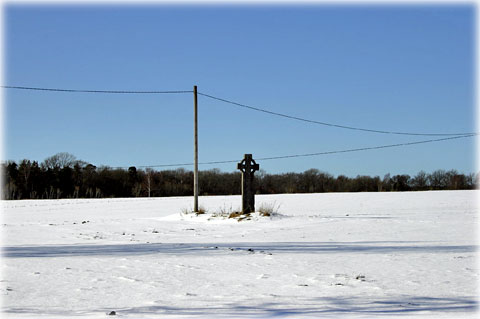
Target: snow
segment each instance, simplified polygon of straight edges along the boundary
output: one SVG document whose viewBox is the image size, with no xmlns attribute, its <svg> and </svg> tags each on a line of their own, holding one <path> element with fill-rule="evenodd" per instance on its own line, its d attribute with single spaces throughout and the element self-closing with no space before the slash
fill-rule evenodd
<svg viewBox="0 0 480 319">
<path fill-rule="evenodd" d="M 121 318 L 261 318 L 267 317 L 321 318 L 473 318 L 477 316 L 478 301 L 477 202 L 478 191 L 441 191 L 437 192 L 293 194 L 255 196 L 257 208 L 264 204 L 278 208 L 278 214 L 268 217 L 257 214 L 241 221 L 220 216 L 218 212 L 239 209 L 241 196 L 218 196 L 200 197 L 200 205 L 208 210 L 205 215 L 186 214 L 193 202 L 192 197 L 117 199 L 86 199 L 2 201 L 2 239 L 3 251 L 0 290 L 2 294 L 2 318 L 67 318 L 104 318 L 113 310 Z"/>
</svg>

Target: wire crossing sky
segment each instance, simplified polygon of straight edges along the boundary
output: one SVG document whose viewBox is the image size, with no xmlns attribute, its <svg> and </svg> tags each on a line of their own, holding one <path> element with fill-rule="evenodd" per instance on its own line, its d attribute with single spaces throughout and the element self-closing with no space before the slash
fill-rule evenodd
<svg viewBox="0 0 480 319">
<path fill-rule="evenodd" d="M 474 135 L 478 135 L 478 133 L 467 132 L 461 133 L 423 133 L 401 132 L 384 131 L 372 129 L 353 127 L 317 121 L 293 116 L 251 106 L 209 95 L 204 93 L 198 92 L 198 95 L 204 96 L 216 100 L 253 110 L 273 115 L 309 123 L 317 124 L 345 129 L 377 133 L 399 135 L 422 136 L 455 136 Z M 12 89 L 32 90 L 37 91 L 65 92 L 72 93 L 95 93 L 118 94 L 167 94 L 174 93 L 172 94 L 185 93 L 193 93 L 193 91 L 180 90 L 174 91 L 132 91 L 126 90 L 122 91 L 116 90 L 90 90 L 70 89 L 48 88 L 29 87 L 17 86 L 2 86 L 3 88 Z"/>
<path fill-rule="evenodd" d="M 476 135 L 477 133 L 425 133 L 399 132 L 378 130 L 347 126 L 343 125 L 329 123 L 308 119 L 298 117 L 285 114 L 279 113 L 256 107 L 250 106 L 236 102 L 227 100 L 222 98 L 215 97 L 204 93 L 198 92 L 198 94 L 206 97 L 224 102 L 238 106 L 265 113 L 273 115 L 278 116 L 309 123 L 317 124 L 334 127 L 345 129 L 375 133 L 388 134 L 399 135 L 422 136 L 455 136 L 472 135 Z"/>
<path fill-rule="evenodd" d="M 286 155 L 270 157 L 262 157 L 256 159 L 258 160 L 274 160 L 316 156 L 355 152 L 364 151 L 376 150 L 395 147 L 409 146 L 414 145 L 438 142 L 458 139 L 472 137 L 477 134 L 471 134 L 469 135 L 458 136 L 445 138 L 418 141 L 414 142 L 385 145 L 358 148 L 345 150 L 327 151 L 314 153 Z M 170 167 L 193 166 L 195 163 L 176 163 L 174 164 L 167 164 L 145 165 L 135 166 L 138 168 L 155 168 Z M 241 162 L 241 159 L 237 159 L 235 160 L 215 161 L 207 162 L 203 162 L 197 163 L 200 165 L 210 165 L 232 163 L 237 163 Z M 114 168 L 126 169 L 130 167 L 127 166 L 115 167 Z"/>
<path fill-rule="evenodd" d="M 475 139 L 464 138 L 475 134 L 474 67 L 474 9 L 473 5 L 359 6 L 213 6 L 108 6 L 14 5 L 5 5 L 5 87 L 16 90 L 5 90 L 5 159 L 19 160 L 26 158 L 40 161 L 58 152 L 68 152 L 87 162 L 112 166 L 140 166 L 146 163 L 189 163 L 193 158 L 193 85 L 198 85 L 199 99 L 199 161 L 227 171 L 235 171 L 235 162 L 220 160 L 227 158 L 242 158 L 244 153 L 252 153 L 266 172 L 302 171 L 315 168 L 334 174 L 358 175 L 382 175 L 389 172 L 415 174 L 420 170 L 453 169 L 468 173 L 475 170 Z M 417 140 L 415 136 L 447 137 L 443 143 L 427 143 Z M 320 150 L 339 150 L 328 156 L 305 156 L 330 152 Z M 383 148 L 375 152 L 356 152 L 376 148 Z M 284 161 L 267 160 L 273 158 L 290 158 Z M 64 94 L 60 93 L 109 93 L 105 94 Z"/>
<path fill-rule="evenodd" d="M 63 92 L 74 93 L 95 93 L 118 94 L 173 94 L 192 93 L 193 91 L 184 90 L 170 91 L 142 91 L 120 90 L 88 90 L 70 89 L 48 88 L 29 87 L 17 86 L 2 86 L 3 88 L 12 89 L 30 90 L 39 91 Z"/>
</svg>

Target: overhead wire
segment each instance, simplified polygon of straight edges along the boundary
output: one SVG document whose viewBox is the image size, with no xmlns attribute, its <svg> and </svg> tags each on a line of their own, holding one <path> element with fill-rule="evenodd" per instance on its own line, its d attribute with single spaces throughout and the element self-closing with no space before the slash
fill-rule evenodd
<svg viewBox="0 0 480 319">
<path fill-rule="evenodd" d="M 2 88 L 11 89 L 31 90 L 40 91 L 64 92 L 73 93 L 96 93 L 119 94 L 175 94 L 190 93 L 194 92 L 191 90 L 182 90 L 160 91 L 143 91 L 121 90 L 96 90 L 74 89 L 47 88 L 33 87 L 15 86 L 2 86 Z"/>
<path fill-rule="evenodd" d="M 471 135 L 466 135 L 450 137 L 430 140 L 426 140 L 413 142 L 409 142 L 393 144 L 376 146 L 351 149 L 344 150 L 330 151 L 314 153 L 302 154 L 290 155 L 271 157 L 258 158 L 255 160 L 271 160 L 291 158 L 298 157 L 303 157 L 324 155 L 354 152 L 372 150 L 390 148 L 406 146 L 422 144 L 437 142 L 443 141 L 463 138 L 477 136 L 474 134 L 469 134 Z"/>
<path fill-rule="evenodd" d="M 290 158 L 316 156 L 343 153 L 363 151 L 389 148 L 437 142 L 477 136 L 479 133 L 417 133 L 407 132 L 387 131 L 370 129 L 341 125 L 302 118 L 272 111 L 236 102 L 204 93 L 197 92 L 197 94 L 208 98 L 220 101 L 237 106 L 268 114 L 295 120 L 316 124 L 352 130 L 386 134 L 418 136 L 450 136 L 444 138 L 402 143 L 384 145 L 351 149 L 302 154 L 298 154 L 269 157 L 260 157 L 255 160 L 274 160 Z M 123 94 L 174 94 L 193 93 L 192 90 L 153 91 L 112 90 L 93 90 L 46 88 L 18 86 L 1 86 L 2 88 L 13 89 L 60 92 L 79 93 L 100 93 Z M 178 163 L 175 164 L 141 165 L 136 167 L 143 168 L 177 167 L 194 165 L 194 163 Z M 226 161 L 214 161 L 197 163 L 201 165 L 222 164 L 238 162 L 240 160 L 228 160 Z M 111 167 L 117 169 L 128 168 L 124 167 Z"/>
<path fill-rule="evenodd" d="M 328 151 L 318 152 L 314 153 L 298 154 L 288 155 L 269 157 L 263 157 L 255 158 L 255 160 L 260 161 L 284 159 L 290 158 L 305 157 L 336 154 L 341 153 L 346 153 L 373 150 L 390 148 L 407 146 L 431 143 L 464 138 L 477 136 L 474 134 L 469 135 L 457 136 L 426 140 L 411 142 L 400 143 L 376 146 L 370 147 L 366 147 L 342 150 Z M 139 168 L 149 168 L 172 167 L 192 166 L 195 163 L 179 163 L 177 164 L 166 164 L 150 165 L 136 166 Z M 201 162 L 197 164 L 201 165 L 218 164 L 234 163 L 242 161 L 238 159 L 236 160 L 217 161 L 205 162 Z M 115 169 L 120 169 L 127 168 L 127 166 L 120 167 L 112 167 Z"/>
<path fill-rule="evenodd" d="M 374 133 L 398 135 L 421 136 L 458 136 L 469 135 L 473 134 L 475 135 L 479 134 L 475 132 L 463 133 L 427 133 L 407 132 L 391 131 L 372 129 L 336 124 L 299 117 L 272 111 L 266 109 L 240 103 L 200 92 L 196 94 L 209 98 L 233 105 L 268 114 L 304 122 L 326 126 L 352 130 L 369 132 Z M 178 94 L 193 93 L 193 90 L 181 90 L 151 91 L 119 90 L 96 90 L 74 89 L 47 88 L 37 87 L 14 86 L 1 86 L 2 88 L 13 89 L 59 92 L 78 93 L 130 94 Z"/>
<path fill-rule="evenodd" d="M 193 163 L 180 163 L 176 164 L 165 164 L 149 165 L 135 166 L 138 168 L 152 168 L 171 167 L 192 166 L 195 164 Z M 200 165 L 204 165 L 221 164 L 239 162 L 239 160 L 228 160 L 226 161 L 217 161 L 203 162 L 197 163 Z M 129 168 L 126 166 L 122 166 L 118 167 L 111 167 L 115 169 Z"/>
<path fill-rule="evenodd" d="M 421 136 L 461 136 L 466 135 L 477 134 L 479 133 L 418 133 L 408 132 L 388 131 L 355 127 L 330 123 L 308 119 L 290 115 L 271 111 L 269 110 L 252 106 L 236 102 L 222 98 L 199 92 L 197 94 L 208 98 L 224 102 L 233 105 L 268 114 L 286 118 L 304 122 L 326 126 L 334 127 L 351 130 L 362 131 L 376 133 L 398 135 Z"/>
</svg>

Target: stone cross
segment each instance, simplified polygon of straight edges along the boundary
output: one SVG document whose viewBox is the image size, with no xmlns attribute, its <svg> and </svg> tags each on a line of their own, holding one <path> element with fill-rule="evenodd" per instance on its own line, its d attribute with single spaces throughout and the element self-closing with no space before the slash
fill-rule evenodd
<svg viewBox="0 0 480 319">
<path fill-rule="evenodd" d="M 241 162 L 237 164 L 237 169 L 241 170 L 242 174 L 242 213 L 247 214 L 255 211 L 255 206 L 254 197 L 255 193 L 253 185 L 254 177 L 254 172 L 259 170 L 259 165 L 252 158 L 252 154 L 245 154 L 244 158 Z"/>
</svg>

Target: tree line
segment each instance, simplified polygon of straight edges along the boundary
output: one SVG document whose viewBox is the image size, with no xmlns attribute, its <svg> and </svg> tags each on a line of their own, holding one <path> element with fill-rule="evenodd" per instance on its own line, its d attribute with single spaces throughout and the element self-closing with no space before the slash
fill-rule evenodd
<svg viewBox="0 0 480 319">
<path fill-rule="evenodd" d="M 92 198 L 119 197 L 144 197 L 189 196 L 193 195 L 193 172 L 181 168 L 173 170 L 138 169 L 132 166 L 127 169 L 113 168 L 105 166 L 99 167 L 77 159 L 69 153 L 58 153 L 40 162 L 24 159 L 18 163 L 11 161 L 1 164 L 2 180 L 2 199 L 10 200 L 27 199 Z M 301 193 L 346 192 L 376 192 L 475 189 L 478 184 L 479 175 L 471 174 L 466 175 L 455 170 L 436 170 L 431 173 L 421 171 L 413 177 L 406 174 L 392 176 L 388 174 L 383 177 L 377 176 L 363 176 L 349 177 L 342 175 L 335 177 L 330 174 L 313 168 L 301 173 L 269 174 L 262 170 L 255 174 L 256 194 Z M 199 187 L 200 195 L 235 195 L 241 193 L 241 172 L 222 172 L 218 169 L 199 171 Z"/>
</svg>

